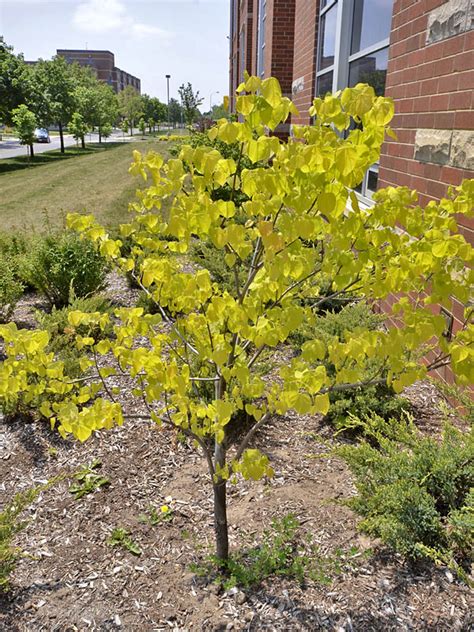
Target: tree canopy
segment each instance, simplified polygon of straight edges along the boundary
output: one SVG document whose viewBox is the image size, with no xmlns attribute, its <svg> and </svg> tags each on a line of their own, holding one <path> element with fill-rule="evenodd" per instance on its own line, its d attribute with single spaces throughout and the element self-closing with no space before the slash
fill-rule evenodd
<svg viewBox="0 0 474 632">
<path fill-rule="evenodd" d="M 202 453 L 208 465 L 214 497 L 214 517 L 217 557 L 224 561 L 228 555 L 226 489 L 240 477 L 257 480 L 274 474 L 265 446 L 254 447 L 255 436 L 265 423 L 276 423 L 288 410 L 313 414 L 328 412 L 330 393 L 383 382 L 399 392 L 434 369 L 449 364 L 461 384 L 474 381 L 472 309 L 466 309 L 464 326 L 449 339 L 444 336 L 445 322 L 436 305 L 450 305 L 451 296 L 467 304 L 473 279 L 473 250 L 456 227 L 456 215 L 473 214 L 474 181 L 466 181 L 442 200 L 419 207 L 415 191 L 390 187 L 375 193 L 373 207 L 361 207 L 353 190 L 378 157 L 394 111 L 392 100 L 376 96 L 372 87 L 361 84 L 315 101 L 310 111 L 315 125 L 294 128 L 295 140 L 284 141 L 268 135 L 297 110 L 273 78 L 248 77 L 238 89 L 237 108 L 241 122 L 222 120 L 208 134 L 225 148 L 239 146 L 235 160 L 214 147 L 182 145 L 179 157 L 165 161 L 159 154 L 135 152 L 131 173 L 151 182 L 131 207 L 133 219 L 121 228 L 121 236 L 133 245 L 114 238 L 90 216 L 70 215 L 68 225 L 92 241 L 119 271 L 131 275 L 155 305 L 157 314 L 145 314 L 142 308 L 117 309 L 113 338 L 96 343 L 91 335 L 76 334 L 76 345 L 83 350 L 83 383 L 64 374 L 64 365 L 47 352 L 48 333 L 19 330 L 12 324 L 0 327 L 0 336 L 5 339 L 7 359 L 0 365 L 0 399 L 38 408 L 64 436 L 71 434 L 84 442 L 94 431 L 122 424 L 127 417 L 147 418 L 184 436 Z M 258 360 L 266 350 L 275 351 L 303 321 L 310 323 L 325 302 L 350 295 L 368 303 L 394 297 L 389 315 L 399 326 L 375 331 L 362 327 L 344 336 L 325 339 L 316 336 L 303 344 L 299 355 L 280 362 L 277 380 L 267 380 L 257 370 Z M 183 256 L 195 241 L 205 241 L 221 252 L 232 286 L 231 292 L 214 281 L 207 269 L 190 269 Z M 108 327 L 108 314 L 73 312 L 68 316 L 71 328 Z M 124 409 L 119 390 L 107 384 L 110 377 L 133 380 L 134 410 Z M 110 355 L 106 369 L 98 368 L 97 355 Z M 166 200 L 171 204 L 165 215 L 161 209 Z"/>
<path fill-rule="evenodd" d="M 190 125 L 194 122 L 199 114 L 199 106 L 203 103 L 203 98 L 199 97 L 199 91 L 194 93 L 191 82 L 186 84 L 182 84 L 178 90 L 180 96 L 184 117 L 187 124 Z"/>
</svg>

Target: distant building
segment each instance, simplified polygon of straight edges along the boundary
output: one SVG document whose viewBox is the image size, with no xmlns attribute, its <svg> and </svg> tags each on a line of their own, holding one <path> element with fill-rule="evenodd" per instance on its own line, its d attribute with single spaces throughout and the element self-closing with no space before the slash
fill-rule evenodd
<svg viewBox="0 0 474 632">
<path fill-rule="evenodd" d="M 82 66 L 87 66 L 92 68 L 95 72 L 98 79 L 103 81 L 111 86 L 116 93 L 119 92 L 129 85 L 133 86 L 140 94 L 141 90 L 141 83 L 140 79 L 126 72 L 115 66 L 115 58 L 112 52 L 105 50 L 87 50 L 65 49 L 57 49 L 57 55 L 65 58 L 67 62 L 72 63 L 76 62 Z"/>
</svg>

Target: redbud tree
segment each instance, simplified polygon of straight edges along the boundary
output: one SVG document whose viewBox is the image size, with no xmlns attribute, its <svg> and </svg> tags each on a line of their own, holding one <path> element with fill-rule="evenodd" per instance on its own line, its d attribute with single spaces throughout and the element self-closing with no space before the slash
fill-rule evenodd
<svg viewBox="0 0 474 632">
<path fill-rule="evenodd" d="M 285 142 L 270 134 L 296 110 L 275 79 L 249 78 L 239 87 L 236 105 L 240 122 L 221 121 L 208 133 L 212 139 L 240 146 L 237 158 L 224 157 L 216 148 L 183 146 L 178 157 L 165 161 L 158 153 L 135 154 L 130 171 L 150 183 L 131 206 L 131 222 L 121 226 L 121 234 L 131 246 L 126 249 L 90 216 L 69 215 L 69 226 L 91 240 L 119 271 L 131 275 L 156 305 L 157 315 L 144 314 L 142 308 L 118 309 L 113 337 L 96 343 L 94 337 L 77 334 L 76 343 L 82 354 L 83 381 L 68 379 L 63 364 L 47 351 L 48 333 L 17 330 L 12 324 L 0 328 L 0 335 L 5 339 L 7 357 L 0 367 L 0 395 L 5 405 L 37 407 L 64 436 L 70 434 L 84 442 L 95 431 L 109 428 L 135 414 L 176 430 L 202 452 L 208 467 L 214 495 L 214 517 L 217 557 L 226 561 L 228 554 L 226 486 L 242 477 L 257 480 L 273 474 L 268 457 L 253 445 L 257 431 L 291 409 L 299 413 L 326 414 L 331 392 L 385 382 L 398 392 L 436 368 L 449 363 L 461 384 L 473 381 L 473 328 L 468 322 L 450 339 L 444 336 L 445 324 L 439 305 L 450 306 L 451 296 L 467 304 L 472 277 L 473 250 L 457 229 L 456 216 L 471 213 L 474 196 L 474 181 L 466 181 L 441 202 L 417 206 L 417 194 L 405 188 L 380 190 L 370 207 L 361 206 L 353 190 L 378 157 L 393 114 L 392 100 L 376 96 L 372 88 L 361 84 L 315 101 L 309 113 L 315 118 L 312 127 L 294 127 L 294 137 Z M 340 338 L 305 341 L 300 354 L 280 366 L 278 381 L 264 380 L 256 369 L 261 354 L 284 344 L 293 330 L 312 319 L 325 302 L 348 294 L 373 303 L 394 296 L 390 315 L 399 326 L 372 331 L 361 328 Z M 234 285 L 232 293 L 215 283 L 206 269 L 190 268 L 186 253 L 198 239 L 210 243 L 221 252 Z M 71 328 L 108 327 L 108 314 L 70 312 Z M 110 379 L 125 379 L 133 381 L 136 407 L 123 409 Z"/>
</svg>

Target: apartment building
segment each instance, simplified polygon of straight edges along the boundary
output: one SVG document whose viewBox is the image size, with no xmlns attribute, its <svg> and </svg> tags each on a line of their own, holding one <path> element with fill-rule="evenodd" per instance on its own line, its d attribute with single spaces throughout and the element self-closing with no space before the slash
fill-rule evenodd
<svg viewBox="0 0 474 632">
<path fill-rule="evenodd" d="M 88 50 L 66 49 L 57 49 L 56 54 L 63 57 L 70 63 L 75 62 L 83 66 L 91 67 L 95 72 L 98 78 L 111 86 L 117 94 L 129 85 L 133 86 L 140 94 L 141 90 L 141 84 L 140 79 L 126 72 L 115 66 L 115 58 L 112 52 L 105 50 Z"/>
<path fill-rule="evenodd" d="M 274 76 L 279 79 L 284 93 L 291 96 L 300 113 L 291 120 L 291 124 L 311 124 L 308 110 L 314 98 L 362 82 L 372 84 L 377 94 L 394 98 L 396 113 L 392 125 L 397 137 L 384 143 L 379 163 L 370 168 L 358 190 L 361 201 L 370 204 L 374 191 L 383 186 L 406 186 L 418 190 L 421 204 L 444 196 L 449 185 L 459 185 L 464 178 L 474 178 L 474 0 L 287 0 L 231 0 L 230 93 L 234 93 L 245 71 L 264 77 Z M 470 242 L 474 242 L 474 221 L 462 217 L 461 231 Z M 461 320 L 464 306 L 453 301 L 454 328 Z"/>
</svg>

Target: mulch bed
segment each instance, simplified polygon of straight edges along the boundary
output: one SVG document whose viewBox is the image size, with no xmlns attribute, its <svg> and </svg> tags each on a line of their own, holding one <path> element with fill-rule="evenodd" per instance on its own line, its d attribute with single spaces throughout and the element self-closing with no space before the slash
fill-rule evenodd
<svg viewBox="0 0 474 632">
<path fill-rule="evenodd" d="M 24 419 L 0 420 L 0 485 L 2 504 L 16 493 L 65 472 L 74 472 L 96 459 L 102 463 L 97 471 L 111 482 L 78 500 L 68 491 L 72 481 L 65 479 L 42 493 L 25 514 L 28 524 L 14 542 L 26 553 L 11 576 L 11 592 L 0 598 L 0 630 L 6 632 L 144 630 L 272 630 L 399 631 L 410 630 L 449 631 L 474 629 L 472 593 L 448 571 L 429 565 L 411 566 L 356 531 L 356 515 L 335 501 L 354 493 L 351 476 L 343 462 L 327 453 L 335 441 L 331 431 L 319 417 L 289 414 L 275 419 L 257 435 L 256 443 L 270 458 L 276 474 L 272 481 L 240 482 L 229 491 L 230 538 L 233 549 L 256 542 L 273 519 L 291 513 L 299 519 L 303 534 L 311 534 L 323 554 L 356 546 L 361 554 L 327 585 L 310 582 L 303 587 L 284 578 L 271 578 L 257 589 L 221 591 L 192 572 L 189 567 L 213 551 L 212 490 L 204 461 L 188 444 L 178 441 L 173 432 L 138 420 L 128 420 L 123 427 L 101 432 L 82 444 L 61 438 L 43 423 Z M 415 415 L 421 426 L 432 430 L 442 418 L 436 412 L 440 398 L 431 383 L 418 383 L 404 393 L 415 404 Z M 107 542 L 114 527 L 125 527 L 143 552 L 139 557 Z M 130 305 L 137 295 L 112 276 L 109 286 L 116 300 Z M 172 519 L 153 525 L 142 516 L 166 503 L 172 508 Z M 28 300 L 38 301 L 32 296 L 20 305 L 21 321 L 29 322 Z"/>
</svg>

